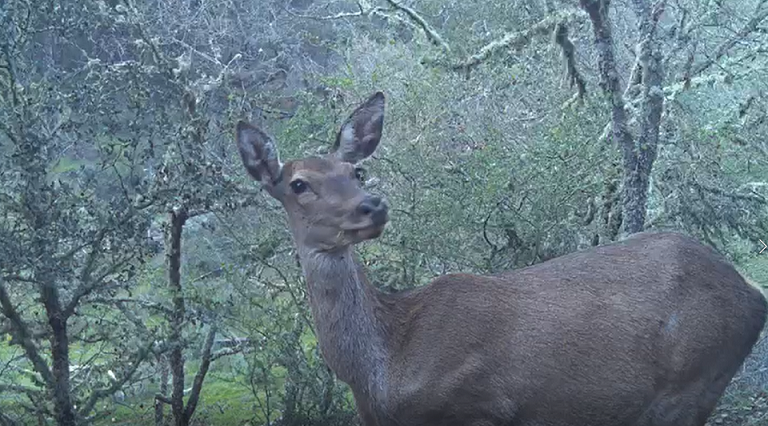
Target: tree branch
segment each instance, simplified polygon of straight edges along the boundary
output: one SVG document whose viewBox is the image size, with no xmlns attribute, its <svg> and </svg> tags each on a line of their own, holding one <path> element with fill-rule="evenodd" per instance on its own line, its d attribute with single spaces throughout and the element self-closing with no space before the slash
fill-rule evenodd
<svg viewBox="0 0 768 426">
<path fill-rule="evenodd" d="M 575 55 L 575 46 L 568 37 L 568 26 L 561 22 L 556 25 L 554 41 L 561 49 L 563 58 L 565 62 L 565 78 L 571 88 L 576 84 L 577 90 L 575 99 L 582 100 L 586 93 L 586 83 L 583 77 L 579 72 L 576 66 Z"/>
<path fill-rule="evenodd" d="M 172 405 L 172 401 L 166 397 L 160 394 L 156 394 L 155 397 L 156 400 L 168 405 Z"/>
<path fill-rule="evenodd" d="M 101 245 L 107 233 L 107 227 L 102 227 L 90 244 L 91 250 L 88 254 L 86 261 L 81 274 L 80 281 L 84 283 L 89 282 L 97 259 L 101 251 Z"/>
<path fill-rule="evenodd" d="M 624 98 L 621 92 L 619 77 L 615 62 L 612 37 L 608 15 L 608 9 L 609 1 L 601 0 L 580 0 L 580 4 L 587 12 L 592 22 L 595 41 L 598 52 L 598 62 L 600 80 L 599 84 L 603 92 L 608 96 L 612 106 L 611 132 L 613 140 L 627 157 L 634 157 L 633 150 L 633 138 L 628 129 Z"/>
<path fill-rule="evenodd" d="M 41 284 L 39 281 L 31 277 L 25 277 L 20 275 L 14 274 L 10 274 L 0 277 L 0 279 L 7 281 L 16 281 L 29 283 L 38 285 Z"/>
<path fill-rule="evenodd" d="M 518 50 L 528 45 L 535 36 L 547 35 L 553 33 L 558 25 L 566 25 L 583 20 L 585 16 L 583 12 L 579 10 L 569 10 L 571 11 L 560 12 L 547 17 L 525 30 L 512 32 L 506 34 L 502 37 L 491 42 L 482 48 L 475 54 L 461 62 L 453 65 L 451 68 L 456 71 L 462 71 L 469 72 L 497 52 L 506 49 Z"/>
<path fill-rule="evenodd" d="M 0 394 L 7 392 L 11 392 L 27 394 L 37 394 L 41 392 L 40 389 L 33 388 L 21 385 L 10 385 L 0 384 Z"/>
<path fill-rule="evenodd" d="M 211 362 L 212 360 L 212 355 L 211 353 L 217 330 L 216 324 L 214 322 L 211 326 L 203 346 L 201 357 L 201 363 L 193 382 L 193 386 L 188 399 L 184 415 L 187 423 L 191 419 L 196 409 L 203 383 Z"/>
<path fill-rule="evenodd" d="M 735 200 L 758 203 L 762 205 L 768 204 L 768 202 L 764 197 L 757 193 L 747 194 L 740 194 L 733 192 L 729 192 L 725 190 L 705 184 L 699 182 L 694 180 L 689 180 L 687 184 L 700 190 Z"/>
<path fill-rule="evenodd" d="M 450 52 L 450 47 L 444 42 L 442 38 L 426 21 L 423 17 L 413 9 L 394 0 L 384 0 L 395 9 L 401 11 L 419 26 L 425 34 L 428 40 L 433 44 L 441 48 L 446 52 Z"/>
<path fill-rule="evenodd" d="M 139 307 L 154 310 L 165 315 L 170 315 L 173 311 L 160 303 L 137 299 L 125 298 L 90 298 L 86 301 L 90 304 L 99 304 L 108 305 L 116 307 L 126 314 L 131 312 L 122 305 L 126 304 L 134 304 Z M 135 321 L 131 320 L 138 326 L 139 325 L 144 326 L 142 322 L 138 319 Z"/>
<path fill-rule="evenodd" d="M 724 42 L 716 49 L 714 54 L 706 60 L 699 64 L 693 66 L 692 71 L 688 74 L 688 78 L 696 76 L 714 64 L 739 42 L 757 29 L 760 23 L 768 17 L 768 7 L 763 8 L 766 4 L 766 0 L 762 0 L 758 4 L 755 9 L 753 16 L 745 25 L 730 38 Z"/>
<path fill-rule="evenodd" d="M 28 327 L 14 307 L 4 283 L 0 280 L 0 307 L 4 316 L 10 320 L 11 324 L 11 332 L 24 350 L 27 357 L 33 365 L 34 368 L 42 377 L 47 386 L 52 389 L 54 385 L 54 378 L 47 364 L 40 354 L 32 339 L 32 337 Z"/>
<path fill-rule="evenodd" d="M 373 8 L 366 10 L 360 2 L 357 3 L 359 10 L 355 12 L 341 12 L 334 15 L 322 16 L 317 16 L 300 14 L 295 12 L 291 10 L 287 7 L 284 7 L 284 10 L 293 16 L 299 18 L 311 19 L 321 21 L 336 20 L 351 17 L 359 17 L 367 15 L 373 12 L 378 9 L 385 10 L 382 8 Z"/>
<path fill-rule="evenodd" d="M 128 263 L 134 257 L 128 256 L 114 263 L 93 280 L 83 281 L 74 291 L 71 300 L 66 305 L 62 312 L 63 317 L 68 319 L 74 312 L 82 298 L 90 294 L 94 291 L 111 275 L 117 272 L 117 270 Z"/>
<path fill-rule="evenodd" d="M 125 371 L 120 379 L 114 380 L 110 386 L 94 390 L 86 401 L 78 411 L 78 414 L 83 417 L 87 416 L 93 409 L 96 403 L 103 398 L 114 394 L 119 390 L 131 379 L 138 369 L 139 367 L 151 352 L 151 348 L 152 342 L 146 347 L 141 349 L 136 353 L 135 358 L 129 369 Z"/>
<path fill-rule="evenodd" d="M 292 11 L 286 7 L 285 10 L 290 14 L 296 17 L 324 21 L 341 19 L 355 17 L 378 15 L 388 19 L 395 19 L 412 27 L 420 29 L 431 43 L 441 48 L 446 52 L 450 52 L 450 48 L 437 31 L 433 29 L 425 19 L 417 12 L 412 8 L 402 4 L 394 0 L 385 0 L 391 7 L 391 9 L 380 7 L 364 7 L 361 1 L 357 3 L 359 11 L 353 12 L 341 12 L 333 15 L 321 16 L 316 16 L 300 14 Z M 385 13 L 392 11 L 399 11 L 406 15 L 411 22 Z"/>
</svg>

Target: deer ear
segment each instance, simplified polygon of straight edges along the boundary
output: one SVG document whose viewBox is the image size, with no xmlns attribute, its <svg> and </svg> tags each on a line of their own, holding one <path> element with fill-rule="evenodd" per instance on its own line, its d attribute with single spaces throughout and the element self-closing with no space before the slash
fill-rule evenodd
<svg viewBox="0 0 768 426">
<path fill-rule="evenodd" d="M 340 160 L 354 164 L 368 157 L 374 152 L 380 141 L 382 133 L 384 115 L 385 99 L 382 92 L 376 92 L 350 115 L 340 128 L 333 149 L 334 153 Z"/>
<path fill-rule="evenodd" d="M 282 163 L 280 162 L 277 149 L 272 139 L 265 133 L 258 128 L 250 124 L 243 121 L 239 121 L 236 128 L 236 140 L 239 152 L 243 163 L 246 169 L 255 180 L 260 181 L 264 187 L 271 195 L 276 196 L 275 189 L 280 179 L 282 168 Z"/>
</svg>

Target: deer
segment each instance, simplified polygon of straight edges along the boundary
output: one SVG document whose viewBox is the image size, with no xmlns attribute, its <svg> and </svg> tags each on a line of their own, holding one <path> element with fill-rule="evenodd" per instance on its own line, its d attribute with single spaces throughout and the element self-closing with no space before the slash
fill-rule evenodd
<svg viewBox="0 0 768 426">
<path fill-rule="evenodd" d="M 451 273 L 435 277 L 429 284 L 400 292 L 383 292 L 369 282 L 354 246 L 381 236 L 390 220 L 388 201 L 367 191 L 361 164 L 373 154 L 382 139 L 385 95 L 378 90 L 354 110 L 341 124 L 330 152 L 282 163 L 275 142 L 264 130 L 242 119 L 235 126 L 235 140 L 245 171 L 282 206 L 306 282 L 308 300 L 320 352 L 329 369 L 350 388 L 360 420 L 367 426 L 702 426 L 761 334 L 768 310 L 763 292 L 746 280 L 722 254 L 682 232 L 647 231 L 514 270 L 486 275 Z"/>
</svg>

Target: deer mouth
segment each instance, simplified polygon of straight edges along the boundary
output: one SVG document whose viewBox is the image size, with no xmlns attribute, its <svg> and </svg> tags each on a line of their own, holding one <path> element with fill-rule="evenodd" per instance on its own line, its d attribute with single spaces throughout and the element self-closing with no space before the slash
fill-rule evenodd
<svg viewBox="0 0 768 426">
<path fill-rule="evenodd" d="M 360 241 L 377 238 L 382 234 L 388 222 L 388 215 L 386 211 L 382 211 L 382 212 L 372 215 L 370 219 L 365 224 L 344 228 L 345 233 L 350 236 L 352 240 Z"/>
<path fill-rule="evenodd" d="M 361 241 L 378 238 L 383 232 L 386 226 L 386 222 L 377 225 L 373 225 L 366 227 L 357 229 L 352 231 L 354 235 L 356 240 Z"/>
</svg>

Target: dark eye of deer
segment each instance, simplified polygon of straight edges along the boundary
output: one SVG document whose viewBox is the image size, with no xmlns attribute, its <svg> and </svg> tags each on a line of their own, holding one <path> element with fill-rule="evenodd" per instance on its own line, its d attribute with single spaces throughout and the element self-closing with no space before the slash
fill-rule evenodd
<svg viewBox="0 0 768 426">
<path fill-rule="evenodd" d="M 355 170 L 355 178 L 361 182 L 362 183 L 366 182 L 365 181 L 366 175 L 366 171 L 364 168 L 360 167 L 356 167 Z"/>
<path fill-rule="evenodd" d="M 304 192 L 307 188 L 308 186 L 306 182 L 302 180 L 298 179 L 291 182 L 290 185 L 291 188 L 295 194 L 300 194 Z"/>
</svg>

